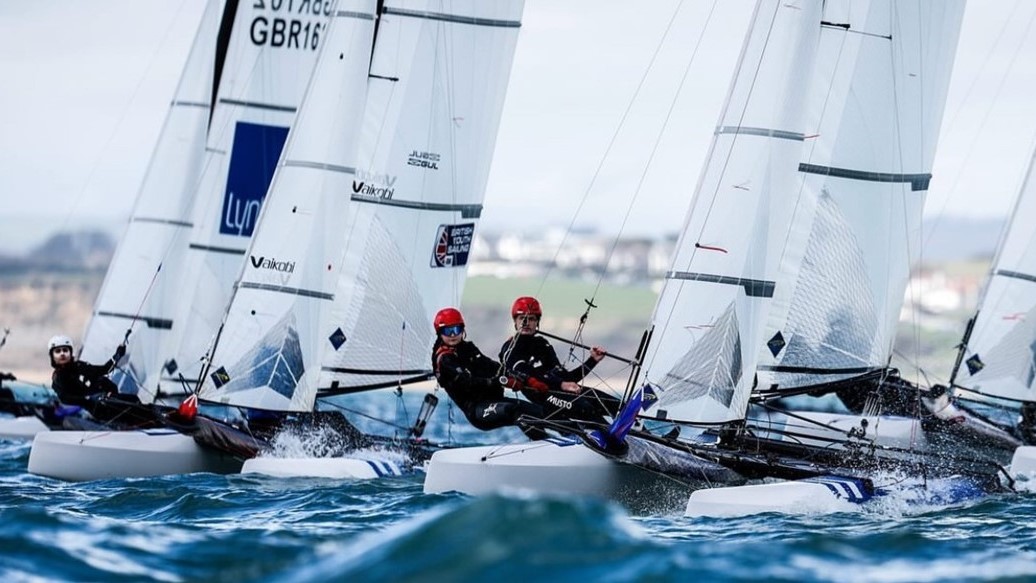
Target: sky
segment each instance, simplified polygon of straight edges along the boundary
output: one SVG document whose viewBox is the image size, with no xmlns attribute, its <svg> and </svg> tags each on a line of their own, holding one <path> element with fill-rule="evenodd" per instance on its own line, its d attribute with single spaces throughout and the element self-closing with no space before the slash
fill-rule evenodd
<svg viewBox="0 0 1036 583">
<path fill-rule="evenodd" d="M 634 236 L 663 235 L 680 229 L 715 127 L 754 3 L 748 0 L 652 0 L 650 11 L 642 3 L 622 0 L 527 0 L 485 201 L 484 227 L 528 232 L 569 223 Z M 45 2 L 0 2 L 0 251 L 17 250 L 53 231 L 97 224 L 117 229 L 128 217 L 203 8 L 204 0 L 49 0 Z M 1036 76 L 1036 39 L 1031 38 L 1036 3 L 1023 0 L 972 0 L 966 12 L 925 214 L 937 224 L 942 217 L 1002 218 L 1009 212 L 1031 156 L 1036 135 L 1036 110 L 1032 107 Z"/>
</svg>

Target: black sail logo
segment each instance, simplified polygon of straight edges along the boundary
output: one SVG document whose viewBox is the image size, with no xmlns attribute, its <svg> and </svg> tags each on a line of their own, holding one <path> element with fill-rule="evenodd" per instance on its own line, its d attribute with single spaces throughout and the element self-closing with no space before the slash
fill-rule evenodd
<svg viewBox="0 0 1036 583">
<path fill-rule="evenodd" d="M 253 255 L 250 257 L 250 261 L 253 267 L 257 269 L 264 269 L 271 270 L 283 273 L 293 273 L 295 268 L 295 261 L 278 261 L 274 258 L 267 258 L 263 256 L 257 257 Z"/>
</svg>

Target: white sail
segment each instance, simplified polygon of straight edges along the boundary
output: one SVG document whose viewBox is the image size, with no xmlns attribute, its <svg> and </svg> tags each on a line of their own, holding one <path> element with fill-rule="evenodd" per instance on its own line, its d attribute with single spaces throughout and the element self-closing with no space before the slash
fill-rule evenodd
<svg viewBox="0 0 1036 583">
<path fill-rule="evenodd" d="M 323 337 L 327 341 L 319 386 L 328 394 L 380 387 L 431 376 L 429 351 L 435 336 L 431 323 L 437 309 L 460 303 L 470 250 L 481 210 L 523 8 L 521 0 L 495 1 L 386 1 L 378 31 L 352 197 L 355 204 L 343 228 L 347 235 L 344 261 L 332 313 Z"/>
<path fill-rule="evenodd" d="M 178 282 L 159 271 L 162 265 L 176 260 L 173 254 L 185 248 L 190 229 L 190 212 L 202 166 L 212 93 L 213 68 L 219 19 L 219 0 L 210 0 L 206 6 L 187 61 L 135 203 L 131 218 L 111 262 L 83 339 L 82 360 L 98 363 L 106 361 L 131 327 L 128 356 L 112 376 L 123 393 L 139 393 L 142 401 L 149 402 L 154 398 L 144 381 L 162 365 L 160 346 L 172 328 L 172 299 L 178 292 Z"/>
<path fill-rule="evenodd" d="M 312 411 L 319 387 L 335 386 L 344 390 L 386 382 L 386 374 L 428 377 L 428 351 L 435 336 L 430 323 L 436 309 L 459 301 L 475 222 L 479 217 L 519 23 L 521 3 L 450 2 L 386 2 L 380 16 L 366 88 L 366 103 L 353 119 L 338 98 L 316 97 L 320 87 L 329 94 L 335 81 L 318 77 L 301 111 L 299 124 L 276 180 L 242 279 L 215 351 L 202 394 L 206 400 L 256 408 L 295 411 Z M 342 124 L 342 140 L 355 120 L 360 126 L 352 144 L 327 142 L 329 124 Z M 290 192 L 284 186 L 305 176 L 323 190 L 315 193 Z M 327 198 L 317 217 L 289 217 L 290 211 L 310 212 L 309 199 Z M 335 51 L 322 57 L 317 76 L 338 65 Z M 285 239 L 303 236 L 306 224 L 313 228 L 302 243 Z M 276 270 L 263 267 L 263 261 L 276 259 Z M 298 298 L 280 288 L 298 288 Z"/>
<path fill-rule="evenodd" d="M 271 410 L 311 410 L 315 394 L 320 354 L 327 341 L 324 329 L 340 272 L 343 224 L 347 217 L 355 172 L 356 144 L 363 112 L 375 24 L 375 0 L 338 1 L 316 67 L 271 187 L 213 357 L 213 373 L 202 386 L 202 399 Z"/>
<path fill-rule="evenodd" d="M 1032 176 L 1036 158 L 1034 154 L 1003 241 L 979 306 L 973 329 L 967 344 L 963 368 L 956 374 L 956 383 L 966 388 L 997 397 L 1022 401 L 1036 401 L 1034 378 L 1036 374 L 1036 243 L 1033 225 L 1036 220 L 1036 177 Z"/>
<path fill-rule="evenodd" d="M 922 209 L 928 185 L 963 11 L 963 1 L 898 2 L 875 0 L 867 2 L 826 2 L 816 74 L 808 96 L 810 103 L 809 140 L 800 169 L 805 179 L 778 280 L 790 284 L 778 286 L 762 352 L 759 386 L 797 387 L 850 378 L 888 365 L 910 268 L 919 257 Z"/>
<path fill-rule="evenodd" d="M 723 422 L 744 418 L 767 310 L 774 291 L 779 252 L 783 246 L 799 181 L 797 170 L 802 154 L 805 122 L 802 89 L 808 86 L 820 30 L 821 1 L 791 3 L 765 0 L 758 3 L 706 164 L 653 317 L 654 333 L 644 361 L 644 380 L 660 391 L 658 408 L 647 412 L 661 418 L 700 422 Z"/>
<path fill-rule="evenodd" d="M 173 332 L 163 349 L 167 362 L 162 385 L 179 386 L 179 374 L 190 383 L 196 382 L 205 356 L 225 314 L 267 191 L 297 109 L 311 77 L 333 2 L 230 2 L 221 33 L 219 83 L 206 146 L 206 160 L 192 212 L 192 230 L 184 262 L 175 278 L 178 288 Z"/>
</svg>

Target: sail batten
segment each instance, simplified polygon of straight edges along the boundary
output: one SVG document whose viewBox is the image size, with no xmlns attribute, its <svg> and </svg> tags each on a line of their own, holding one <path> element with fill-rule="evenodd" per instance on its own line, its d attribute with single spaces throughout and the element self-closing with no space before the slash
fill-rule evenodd
<svg viewBox="0 0 1036 583">
<path fill-rule="evenodd" d="M 802 133 L 784 130 L 754 127 L 732 126 L 721 126 L 714 132 L 717 134 L 730 134 L 747 135 L 767 137 L 778 139 L 785 139 L 799 141 L 805 140 L 806 136 Z"/>
<path fill-rule="evenodd" d="M 249 108 L 291 113 L 295 113 L 298 108 L 294 106 L 256 101 L 251 101 L 239 99 L 227 98 L 220 98 L 217 103 L 221 104 Z"/>
<path fill-rule="evenodd" d="M 220 247 L 193 243 L 188 246 L 189 249 L 214 253 L 234 255 L 244 255 L 247 250 L 239 248 Z"/>
<path fill-rule="evenodd" d="M 320 162 L 297 160 L 284 160 L 284 166 L 303 168 L 307 168 L 324 171 L 329 171 L 354 175 L 357 170 L 353 167 Z"/>
<path fill-rule="evenodd" d="M 997 276 L 1032 282 L 1036 283 L 1036 275 L 1015 271 L 998 269 L 993 274 Z"/>
<path fill-rule="evenodd" d="M 243 289 L 252 289 L 266 291 L 283 294 L 300 296 L 333 301 L 335 294 L 322 292 L 318 290 L 312 290 L 286 286 L 249 282 L 242 282 L 238 286 Z"/>
<path fill-rule="evenodd" d="M 154 217 L 134 217 L 130 220 L 133 222 L 143 222 L 155 224 L 161 224 L 189 228 L 194 226 L 192 222 L 174 219 L 169 219 Z"/>
<path fill-rule="evenodd" d="M 774 289 L 776 285 L 774 281 L 768 281 L 748 279 L 736 277 L 702 273 L 668 271 L 664 279 L 696 281 L 738 286 L 743 287 L 747 296 L 754 297 L 768 298 L 773 296 Z"/>
<path fill-rule="evenodd" d="M 803 163 L 798 167 L 801 172 L 862 181 L 897 183 L 909 183 L 913 191 L 927 191 L 932 177 L 931 173 L 918 173 L 912 174 L 879 172 L 830 167 L 813 164 Z"/>
<path fill-rule="evenodd" d="M 481 204 L 459 204 L 437 203 L 380 198 L 358 195 L 353 195 L 352 200 L 363 203 L 377 204 L 396 207 L 417 210 L 425 210 L 447 212 L 460 212 L 462 218 L 475 218 L 480 217 L 483 207 Z"/>
<path fill-rule="evenodd" d="M 513 28 L 517 28 L 521 26 L 520 21 L 514 20 L 500 20 L 467 16 L 459 14 L 450 14 L 438 12 L 421 11 L 390 7 L 386 7 L 384 11 L 385 15 L 395 15 L 441 21 L 445 22 L 481 26 Z"/>
</svg>

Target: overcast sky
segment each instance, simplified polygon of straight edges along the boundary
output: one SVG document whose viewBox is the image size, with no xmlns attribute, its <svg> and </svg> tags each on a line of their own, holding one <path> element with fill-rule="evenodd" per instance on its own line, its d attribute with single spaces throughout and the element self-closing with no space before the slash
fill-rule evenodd
<svg viewBox="0 0 1036 583">
<path fill-rule="evenodd" d="M 568 225 L 588 189 L 589 194 L 576 222 L 616 232 L 643 175 L 644 179 L 624 232 L 639 235 L 676 231 L 680 226 L 711 138 L 754 1 L 653 0 L 649 3 L 624 0 L 527 0 L 483 215 L 487 227 L 529 230 L 545 225 Z M 39 2 L 0 2 L 0 250 L 41 234 L 19 231 L 20 226 L 38 224 L 22 218 L 48 215 L 55 230 L 98 221 L 114 224 L 127 218 L 200 16 L 203 0 L 50 0 Z M 1008 212 L 1033 148 L 1036 123 L 1034 103 L 1036 40 L 1031 38 L 1036 3 L 1023 0 L 972 0 L 966 13 L 929 199 L 928 216 L 965 215 L 1000 218 Z M 638 97 L 632 98 L 671 19 L 674 31 L 664 43 Z M 631 110 L 607 159 L 604 155 L 628 106 Z M 663 123 L 686 69 L 687 74 L 676 109 Z M 650 166 L 646 162 L 664 125 L 660 146 Z"/>
</svg>

